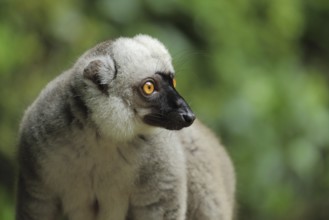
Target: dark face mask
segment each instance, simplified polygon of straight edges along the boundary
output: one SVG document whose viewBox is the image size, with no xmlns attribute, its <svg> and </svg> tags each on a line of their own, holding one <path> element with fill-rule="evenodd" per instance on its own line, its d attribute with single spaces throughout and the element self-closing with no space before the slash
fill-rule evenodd
<svg viewBox="0 0 329 220">
<path fill-rule="evenodd" d="M 183 128 L 191 125 L 195 119 L 195 116 L 189 106 L 183 98 L 178 93 L 175 88 L 175 79 L 173 78 L 173 74 L 166 74 L 160 72 L 156 73 L 154 78 L 148 78 L 142 81 L 140 88 L 140 92 L 143 98 L 147 102 L 147 106 L 152 112 L 143 117 L 143 121 L 147 124 L 154 126 L 161 127 L 171 130 L 179 130 Z"/>
</svg>

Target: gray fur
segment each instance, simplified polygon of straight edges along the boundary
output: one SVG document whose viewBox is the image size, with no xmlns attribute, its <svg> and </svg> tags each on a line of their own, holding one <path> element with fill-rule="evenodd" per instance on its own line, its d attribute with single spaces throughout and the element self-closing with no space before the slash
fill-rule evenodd
<svg viewBox="0 0 329 220">
<path fill-rule="evenodd" d="M 233 215 L 235 181 L 233 167 L 227 154 L 214 135 L 197 120 L 190 127 L 174 131 L 148 125 L 143 122 L 142 118 L 149 113 L 148 105 L 138 94 L 138 82 L 159 72 L 170 74 L 174 73 L 169 53 L 159 41 L 148 36 L 139 35 L 133 38 L 120 38 L 112 42 L 106 42 L 99 44 L 82 55 L 73 67 L 48 84 L 31 106 L 27 110 L 21 123 L 18 155 L 20 168 L 18 182 L 16 220 L 55 220 L 64 217 L 70 220 L 146 220 L 156 219 L 171 220 L 231 220 Z M 187 104 L 184 108 L 189 112 Z"/>
</svg>

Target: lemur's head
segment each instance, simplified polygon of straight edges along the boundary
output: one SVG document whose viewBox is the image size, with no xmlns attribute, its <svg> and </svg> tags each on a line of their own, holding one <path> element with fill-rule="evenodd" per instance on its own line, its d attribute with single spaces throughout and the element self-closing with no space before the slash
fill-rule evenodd
<svg viewBox="0 0 329 220">
<path fill-rule="evenodd" d="M 137 135 L 149 132 L 154 128 L 159 127 L 171 130 L 178 130 L 191 125 L 196 118 L 188 105 L 175 89 L 176 85 L 175 75 L 170 56 L 166 48 L 157 40 L 145 35 L 138 35 L 133 38 L 120 38 L 111 42 L 105 42 L 98 45 L 85 53 L 79 60 L 75 66 L 77 74 L 75 75 L 83 98 L 87 106 L 90 110 L 90 117 L 96 124 L 104 135 L 109 135 L 120 140 L 125 140 L 130 139 Z"/>
</svg>

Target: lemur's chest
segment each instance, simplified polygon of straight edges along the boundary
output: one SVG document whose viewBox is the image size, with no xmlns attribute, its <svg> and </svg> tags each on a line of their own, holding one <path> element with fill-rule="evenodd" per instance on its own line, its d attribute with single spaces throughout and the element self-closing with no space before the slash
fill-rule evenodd
<svg viewBox="0 0 329 220">
<path fill-rule="evenodd" d="M 107 212 L 116 214 L 115 218 L 125 213 L 129 203 L 129 197 L 133 189 L 136 176 L 138 172 L 138 158 L 135 153 L 130 151 L 130 146 L 125 146 L 106 144 L 98 144 L 86 141 L 80 145 L 61 147 L 57 152 L 53 152 L 44 163 L 46 179 L 47 182 L 56 195 L 61 198 L 62 205 L 65 213 L 75 213 L 75 210 L 83 210 L 87 216 L 100 206 L 104 206 L 104 204 L 113 204 L 104 210 L 103 208 L 101 213 Z"/>
</svg>

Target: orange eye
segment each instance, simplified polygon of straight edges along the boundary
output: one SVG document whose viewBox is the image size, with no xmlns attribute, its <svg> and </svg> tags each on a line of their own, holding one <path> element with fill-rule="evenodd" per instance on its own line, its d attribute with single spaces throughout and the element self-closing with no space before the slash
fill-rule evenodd
<svg viewBox="0 0 329 220">
<path fill-rule="evenodd" d="M 151 81 L 147 81 L 143 86 L 142 88 L 144 93 L 147 95 L 151 95 L 154 91 L 155 89 L 154 85 Z"/>
<path fill-rule="evenodd" d="M 173 87 L 176 88 L 176 79 L 174 77 L 172 83 L 173 83 Z"/>
</svg>

